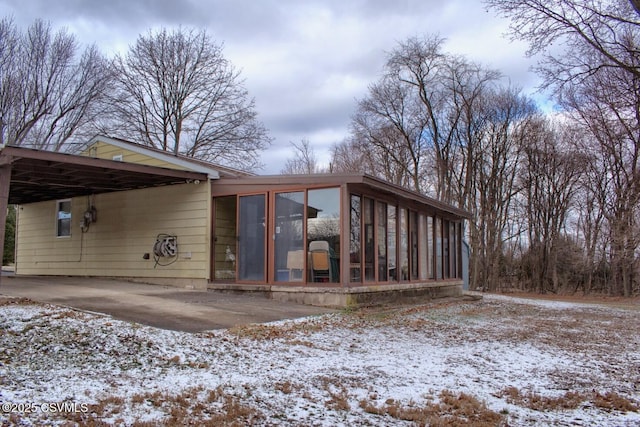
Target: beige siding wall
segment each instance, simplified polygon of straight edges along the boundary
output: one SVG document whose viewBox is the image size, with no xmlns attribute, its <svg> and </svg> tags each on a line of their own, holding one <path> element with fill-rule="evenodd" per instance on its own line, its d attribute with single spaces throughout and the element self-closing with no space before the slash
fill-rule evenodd
<svg viewBox="0 0 640 427">
<path fill-rule="evenodd" d="M 72 199 L 71 237 L 56 237 L 56 201 L 37 203 L 21 206 L 18 215 L 18 241 L 16 269 L 17 274 L 32 275 L 71 275 L 144 278 L 168 278 L 205 280 L 209 277 L 210 243 L 210 195 L 209 182 L 197 184 L 185 184 L 92 196 L 93 203 L 97 210 L 97 220 L 86 233 L 82 233 L 80 223 L 83 212 L 87 209 L 89 198 L 81 197 Z M 153 246 L 159 233 L 177 235 L 179 253 L 176 262 L 166 266 L 156 265 L 153 256 Z M 142 259 L 145 252 L 150 254 L 150 260 Z M 167 263 L 168 259 L 160 258 L 162 264 Z"/>
<path fill-rule="evenodd" d="M 122 156 L 122 161 L 129 163 L 134 163 L 138 164 L 168 168 L 173 169 L 185 169 L 171 163 L 125 149 L 99 141 L 89 147 L 84 153 L 86 155 L 102 159 L 113 160 L 114 156 Z"/>
</svg>

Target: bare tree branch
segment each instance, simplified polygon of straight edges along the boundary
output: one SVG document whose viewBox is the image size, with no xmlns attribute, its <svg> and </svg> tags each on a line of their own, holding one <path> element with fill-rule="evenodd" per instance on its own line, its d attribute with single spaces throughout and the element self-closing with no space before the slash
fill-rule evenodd
<svg viewBox="0 0 640 427">
<path fill-rule="evenodd" d="M 11 21 L 4 18 L 0 23 L 0 74 L 2 78 L 2 88 L 0 92 L 0 140 L 1 144 L 24 145 L 36 148 L 58 151 L 68 149 L 67 145 L 75 137 L 80 140 L 89 130 L 99 101 L 103 98 L 110 81 L 109 65 L 94 46 L 86 48 L 80 59 L 76 61 L 77 43 L 74 37 L 62 29 L 53 35 L 49 23 L 37 21 L 22 35 Z"/>
<path fill-rule="evenodd" d="M 620 68 L 636 76 L 640 76 L 638 61 L 640 54 L 637 34 L 640 29 L 638 14 L 627 0 L 611 0 L 603 2 L 598 0 L 564 0 L 551 2 L 544 0 L 485 0 L 485 4 L 503 16 L 511 19 L 511 37 L 529 42 L 529 55 L 543 54 L 539 69 L 550 71 L 544 74 L 546 86 L 562 84 L 580 77 L 583 72 L 592 73 L 598 70 L 584 67 L 587 63 L 581 55 L 586 50 L 581 47 L 586 46 L 601 57 L 601 63 L 606 66 Z M 565 48 L 560 51 L 550 48 L 562 44 Z"/>
<path fill-rule="evenodd" d="M 164 30 L 140 36 L 127 54 L 116 58 L 116 68 L 118 89 L 112 101 L 116 120 L 106 126 L 112 133 L 137 142 L 171 152 L 232 165 L 241 168 L 250 169 L 259 166 L 259 152 L 267 147 L 270 141 L 265 128 L 257 119 L 254 100 L 249 98 L 239 74 L 223 56 L 222 47 L 212 42 L 205 31 L 179 29 L 171 32 Z"/>
<path fill-rule="evenodd" d="M 288 158 L 281 172 L 283 174 L 311 174 L 325 172 L 320 166 L 314 151 L 308 139 L 302 139 L 299 144 L 292 142 L 290 144 L 293 149 L 293 158 Z"/>
</svg>

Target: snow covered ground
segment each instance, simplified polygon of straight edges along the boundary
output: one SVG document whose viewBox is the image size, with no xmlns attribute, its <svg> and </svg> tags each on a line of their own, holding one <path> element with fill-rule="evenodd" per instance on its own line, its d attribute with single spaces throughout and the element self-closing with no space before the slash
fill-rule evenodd
<svg viewBox="0 0 640 427">
<path fill-rule="evenodd" d="M 11 425 L 162 425 L 276 425 L 359 426 L 402 425 L 544 426 L 548 425 L 621 426 L 640 425 L 640 309 L 631 305 L 618 307 L 487 295 L 481 300 L 437 301 L 421 305 L 357 310 L 295 320 L 194 334 L 167 331 L 120 321 L 108 317 L 22 300 L 0 299 L 0 423 Z"/>
</svg>

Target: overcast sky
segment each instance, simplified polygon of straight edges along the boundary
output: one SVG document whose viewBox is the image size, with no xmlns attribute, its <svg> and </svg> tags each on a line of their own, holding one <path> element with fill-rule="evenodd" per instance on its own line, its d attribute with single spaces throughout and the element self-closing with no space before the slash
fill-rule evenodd
<svg viewBox="0 0 640 427">
<path fill-rule="evenodd" d="M 329 146 L 347 137 L 349 123 L 357 101 L 366 95 L 368 86 L 379 78 L 387 53 L 408 37 L 437 33 L 446 39 L 445 49 L 501 71 L 507 79 L 532 95 L 538 79 L 529 69 L 533 62 L 525 57 L 526 45 L 510 42 L 504 35 L 509 23 L 487 10 L 479 0 L 182 0 L 0 0 L 1 16 L 12 16 L 19 28 L 26 29 L 37 17 L 50 21 L 55 29 L 65 27 L 83 43 L 96 43 L 107 56 L 126 51 L 139 35 L 151 29 L 182 26 L 205 28 L 215 41 L 224 45 L 224 54 L 240 71 L 250 95 L 255 99 L 260 118 L 274 140 L 271 149 L 264 153 L 265 168 L 259 173 L 279 173 L 291 151 L 290 143 L 308 139 L 320 160 L 327 163 Z"/>
</svg>

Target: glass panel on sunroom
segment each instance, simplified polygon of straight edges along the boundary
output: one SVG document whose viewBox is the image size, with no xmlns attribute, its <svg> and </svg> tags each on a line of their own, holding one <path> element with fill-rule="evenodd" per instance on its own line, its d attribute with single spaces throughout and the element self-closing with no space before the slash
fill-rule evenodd
<svg viewBox="0 0 640 427">
<path fill-rule="evenodd" d="M 450 243 L 449 234 L 449 228 L 450 222 L 447 220 L 443 220 L 443 230 L 442 234 L 443 238 L 443 261 L 444 277 L 445 279 L 450 278 L 450 252 L 449 241 Z"/>
<path fill-rule="evenodd" d="M 310 262 L 308 267 L 309 273 L 309 280 L 313 282 L 330 281 L 335 283 L 339 281 L 340 237 L 340 188 L 335 188 L 309 190 L 307 198 L 307 238 Z M 327 264 L 323 257 L 323 247 L 328 247 L 329 264 Z M 315 253 L 316 248 L 320 252 L 317 256 L 311 253 L 312 248 Z M 323 265 L 313 264 L 314 257 Z M 324 270 L 324 266 L 329 266 L 328 272 Z"/>
<path fill-rule="evenodd" d="M 458 259 L 457 230 L 458 224 L 454 222 L 451 222 L 450 227 L 450 265 L 451 263 L 450 275 L 453 279 L 458 277 Z"/>
<path fill-rule="evenodd" d="M 363 198 L 363 205 L 364 237 L 364 257 L 365 263 L 364 267 L 365 273 L 365 281 L 369 282 L 375 280 L 375 251 L 374 228 L 374 200 L 367 198 Z"/>
<path fill-rule="evenodd" d="M 399 239 L 399 253 L 398 264 L 400 276 L 400 280 L 408 280 L 409 276 L 409 236 L 407 210 L 401 207 L 399 210 L 399 228 L 400 232 Z"/>
<path fill-rule="evenodd" d="M 361 264 L 362 260 L 361 245 L 361 198 L 357 195 L 351 195 L 350 202 L 350 252 L 349 256 L 350 266 L 350 282 L 362 282 Z"/>
<path fill-rule="evenodd" d="M 377 212 L 377 241 L 378 263 L 378 281 L 388 281 L 387 245 L 387 205 L 382 202 L 378 202 L 376 206 Z"/>
<path fill-rule="evenodd" d="M 426 216 L 422 213 L 420 213 L 419 218 L 418 230 L 419 248 L 420 278 L 422 280 L 426 280 L 428 277 L 428 266 L 427 233 Z"/>
<path fill-rule="evenodd" d="M 418 280 L 418 219 L 417 212 L 413 211 L 409 211 L 409 219 L 410 241 L 410 276 L 411 280 Z"/>
<path fill-rule="evenodd" d="M 304 237 L 304 191 L 296 192 L 276 193 L 275 198 L 275 241 L 274 246 L 275 280 L 288 282 L 303 281 L 304 275 L 304 260 L 306 255 Z"/>
<path fill-rule="evenodd" d="M 397 211 L 396 206 L 388 205 L 387 214 L 387 222 L 388 262 L 389 280 L 394 281 L 398 281 L 397 258 Z"/>
<path fill-rule="evenodd" d="M 442 219 L 438 217 L 435 217 L 435 229 L 434 233 L 435 239 L 436 271 L 436 275 L 435 276 L 437 280 L 441 280 L 443 276 L 442 263 Z"/>
<path fill-rule="evenodd" d="M 428 262 L 427 260 L 428 278 L 430 279 L 434 279 L 434 246 L 433 242 L 434 230 L 434 218 L 431 216 L 427 216 L 427 254 Z"/>
</svg>

